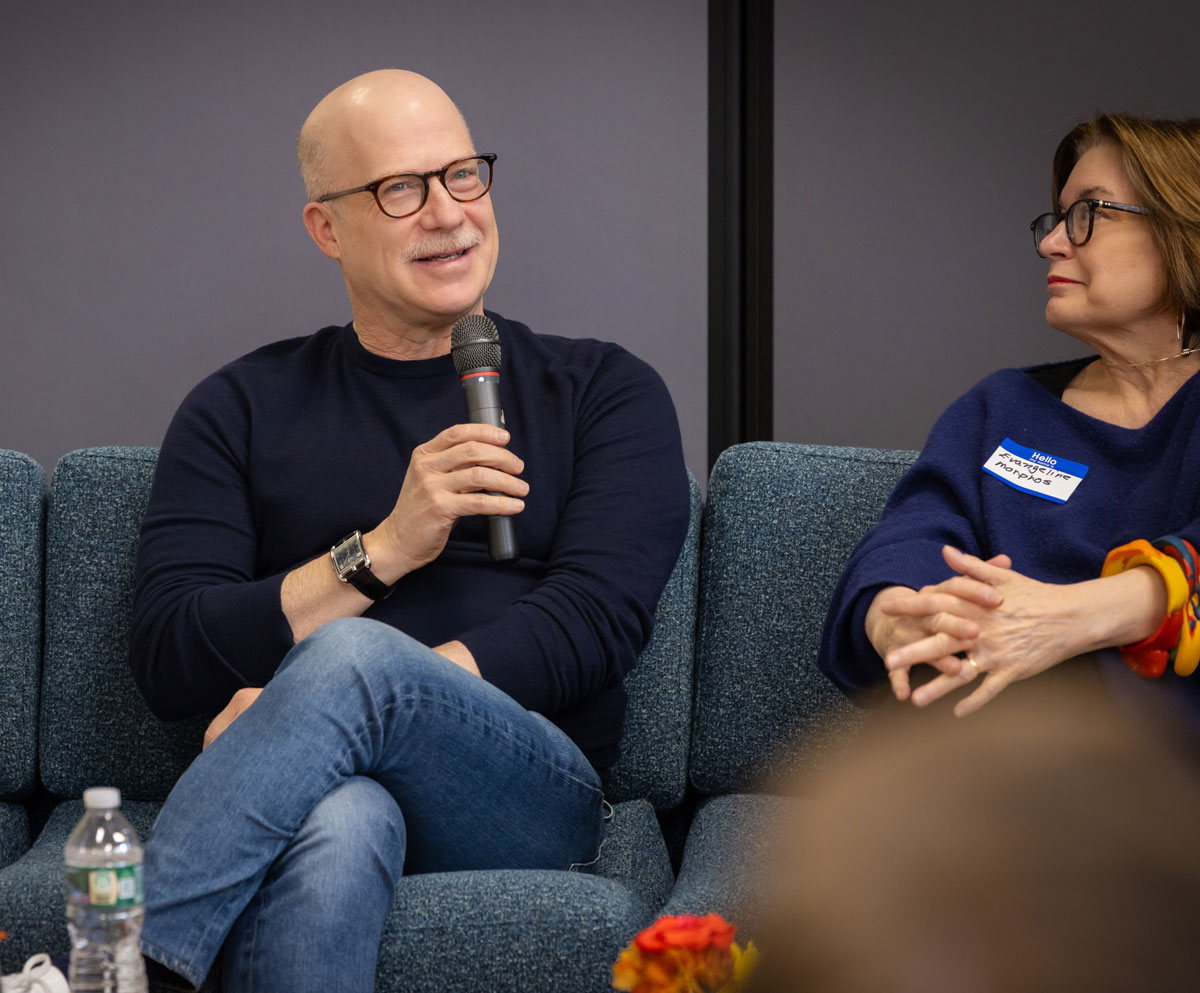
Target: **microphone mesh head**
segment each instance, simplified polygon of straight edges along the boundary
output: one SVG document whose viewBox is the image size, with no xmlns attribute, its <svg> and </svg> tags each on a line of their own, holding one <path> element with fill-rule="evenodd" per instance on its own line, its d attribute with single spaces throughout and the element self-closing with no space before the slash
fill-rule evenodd
<svg viewBox="0 0 1200 993">
<path fill-rule="evenodd" d="M 451 340 L 452 357 L 456 371 L 461 376 L 480 369 L 493 369 L 499 371 L 501 364 L 501 349 L 498 331 L 495 325 L 488 317 L 478 314 L 470 314 L 457 321 L 452 329 Z"/>
</svg>

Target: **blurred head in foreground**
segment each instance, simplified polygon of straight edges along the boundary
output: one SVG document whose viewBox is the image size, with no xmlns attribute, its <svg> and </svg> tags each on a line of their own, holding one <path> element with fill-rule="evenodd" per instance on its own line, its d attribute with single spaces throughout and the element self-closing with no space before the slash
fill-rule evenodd
<svg viewBox="0 0 1200 993">
<path fill-rule="evenodd" d="M 1129 724 L 1089 690 L 1067 685 L 1058 693 L 963 720 L 894 726 L 884 717 L 829 769 L 789 835 L 778 864 L 784 892 L 762 944 L 763 958 L 754 990 L 826 993 L 995 993 L 1153 990 L 1157 993 L 1200 989 L 1200 792 L 1194 767 L 1141 721 Z"/>
</svg>

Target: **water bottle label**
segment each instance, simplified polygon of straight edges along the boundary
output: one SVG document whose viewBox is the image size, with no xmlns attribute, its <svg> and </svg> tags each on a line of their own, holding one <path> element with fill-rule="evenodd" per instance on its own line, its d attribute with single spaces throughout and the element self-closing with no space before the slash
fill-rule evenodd
<svg viewBox="0 0 1200 993">
<path fill-rule="evenodd" d="M 68 868 L 66 874 L 68 898 L 73 905 L 109 908 L 124 908 L 142 905 L 144 898 L 142 864 L 113 868 Z"/>
</svg>

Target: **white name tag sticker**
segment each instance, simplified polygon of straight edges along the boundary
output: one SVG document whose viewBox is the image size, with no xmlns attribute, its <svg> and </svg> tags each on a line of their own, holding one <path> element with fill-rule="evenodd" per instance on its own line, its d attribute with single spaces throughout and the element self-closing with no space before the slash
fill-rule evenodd
<svg viewBox="0 0 1200 993">
<path fill-rule="evenodd" d="M 1088 466 L 1017 444 L 1006 437 L 982 467 L 984 471 L 1016 489 L 1056 503 L 1066 503 L 1088 472 Z"/>
</svg>

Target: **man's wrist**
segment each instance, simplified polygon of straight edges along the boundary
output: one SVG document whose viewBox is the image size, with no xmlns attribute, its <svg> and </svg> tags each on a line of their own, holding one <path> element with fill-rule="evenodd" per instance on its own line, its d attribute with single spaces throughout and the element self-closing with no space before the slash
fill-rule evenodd
<svg viewBox="0 0 1200 993">
<path fill-rule="evenodd" d="M 412 570 L 405 557 L 395 549 L 394 544 L 390 539 L 384 524 L 362 535 L 363 546 L 372 563 L 371 570 L 382 582 L 392 586 L 401 578 Z"/>
<path fill-rule="evenodd" d="M 380 601 L 390 596 L 394 589 L 394 585 L 383 582 L 372 569 L 372 559 L 363 542 L 363 537 L 360 531 L 356 530 L 331 547 L 330 558 L 335 572 L 340 582 L 353 586 L 359 592 L 373 601 Z"/>
</svg>

